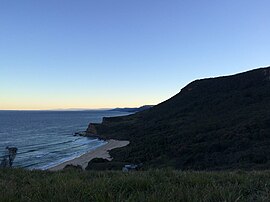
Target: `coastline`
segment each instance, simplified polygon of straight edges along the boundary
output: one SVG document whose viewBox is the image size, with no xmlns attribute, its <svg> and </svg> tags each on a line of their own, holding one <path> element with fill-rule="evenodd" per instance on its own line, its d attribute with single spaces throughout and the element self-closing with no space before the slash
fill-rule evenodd
<svg viewBox="0 0 270 202">
<path fill-rule="evenodd" d="M 112 158 L 109 153 L 109 151 L 116 148 L 120 148 L 128 145 L 129 143 L 129 141 L 122 141 L 111 139 L 106 141 L 108 142 L 108 143 L 97 148 L 84 154 L 81 156 L 68 161 L 62 163 L 53 167 L 46 169 L 50 171 L 55 171 L 62 170 L 65 166 L 70 165 L 80 165 L 84 169 L 86 168 L 89 162 L 90 161 L 95 158 L 101 158 L 106 159 L 110 161 L 112 160 Z"/>
</svg>

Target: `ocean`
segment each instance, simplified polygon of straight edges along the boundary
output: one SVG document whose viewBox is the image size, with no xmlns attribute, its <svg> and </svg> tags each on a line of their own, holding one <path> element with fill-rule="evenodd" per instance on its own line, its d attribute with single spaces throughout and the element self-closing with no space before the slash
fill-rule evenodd
<svg viewBox="0 0 270 202">
<path fill-rule="evenodd" d="M 21 167 L 29 169 L 47 169 L 66 161 L 77 157 L 106 143 L 107 142 L 98 139 L 76 136 L 74 136 L 74 133 L 80 131 L 85 131 L 89 123 L 100 123 L 103 117 L 109 117 L 127 115 L 131 113 L 111 111 L 93 110 L 86 111 L 0 111 L 0 161 L 4 154 L 7 146 L 13 146 L 19 148 L 13 166 L 16 167 Z"/>
</svg>

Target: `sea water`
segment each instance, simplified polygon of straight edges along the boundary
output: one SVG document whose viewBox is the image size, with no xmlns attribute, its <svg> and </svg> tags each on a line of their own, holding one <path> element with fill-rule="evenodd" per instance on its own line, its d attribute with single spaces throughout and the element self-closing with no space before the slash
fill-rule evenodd
<svg viewBox="0 0 270 202">
<path fill-rule="evenodd" d="M 103 117 L 109 117 L 126 115 L 129 113 L 104 110 L 89 110 L 85 111 L 0 111 L 0 161 L 4 154 L 6 146 L 13 146 L 19 148 L 14 163 L 14 167 L 21 167 L 31 169 L 46 169 L 77 157 L 106 143 L 107 142 L 97 139 L 78 136 L 74 136 L 75 132 L 86 130 L 89 123 L 100 123 Z"/>
</svg>

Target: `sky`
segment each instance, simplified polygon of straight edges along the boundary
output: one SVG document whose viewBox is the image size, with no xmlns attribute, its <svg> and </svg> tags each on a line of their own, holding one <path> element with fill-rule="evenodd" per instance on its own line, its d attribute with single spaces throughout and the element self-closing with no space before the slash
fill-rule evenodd
<svg viewBox="0 0 270 202">
<path fill-rule="evenodd" d="M 270 21 L 270 0 L 228 0 L 224 1 L 210 0 L 72 0 L 0 0 L 0 109 L 18 109 L 22 110 L 82 108 L 94 109 L 98 108 L 133 107 L 148 104 L 157 104 L 178 93 L 185 85 L 196 79 L 232 74 L 256 68 L 270 65 Z"/>
</svg>

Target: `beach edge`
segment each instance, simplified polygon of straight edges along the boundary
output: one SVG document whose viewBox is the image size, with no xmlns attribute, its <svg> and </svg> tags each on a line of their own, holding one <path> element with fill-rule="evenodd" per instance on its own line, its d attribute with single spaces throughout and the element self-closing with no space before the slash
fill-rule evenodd
<svg viewBox="0 0 270 202">
<path fill-rule="evenodd" d="M 84 171 L 90 161 L 95 158 L 99 158 L 106 159 L 110 161 L 113 159 L 110 155 L 109 152 L 110 150 L 127 146 L 130 142 L 129 141 L 121 140 L 110 139 L 105 141 L 107 141 L 107 144 L 105 144 L 78 157 L 71 160 L 66 161 L 62 163 L 47 169 L 49 171 L 57 171 L 62 170 L 68 165 L 72 165 L 77 166 L 77 165 L 81 166 Z"/>
</svg>

